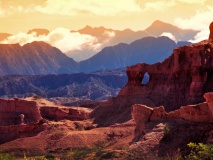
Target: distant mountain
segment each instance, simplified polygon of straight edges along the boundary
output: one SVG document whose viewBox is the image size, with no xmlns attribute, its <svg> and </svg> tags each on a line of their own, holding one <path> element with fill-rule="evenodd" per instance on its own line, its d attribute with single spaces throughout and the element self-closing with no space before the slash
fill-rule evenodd
<svg viewBox="0 0 213 160">
<path fill-rule="evenodd" d="M 194 39 L 195 35 L 200 31 L 198 31 L 187 29 L 182 29 L 168 23 L 165 23 L 161 21 L 157 20 L 158 21 L 153 22 L 149 27 L 144 30 L 138 31 L 134 31 L 129 29 L 121 30 L 115 30 L 102 27 L 104 26 L 98 27 L 94 27 L 86 26 L 86 27 L 76 31 L 71 31 L 73 32 L 77 32 L 81 34 L 85 34 L 90 35 L 96 38 L 97 38 L 97 43 L 101 44 L 100 50 L 108 46 L 112 46 L 116 45 L 120 43 L 127 43 L 127 44 L 131 43 L 136 40 L 144 38 L 150 36 L 154 37 L 158 37 L 162 35 L 164 33 L 171 34 L 178 41 L 187 41 L 193 39 Z M 74 51 L 70 51 L 66 53 L 68 56 L 78 60 L 86 60 L 86 59 L 82 57 L 89 57 L 96 54 L 97 53 L 93 50 L 85 48 L 85 49 Z M 82 55 L 86 55 L 87 56 L 82 56 Z"/>
<path fill-rule="evenodd" d="M 29 34 L 36 33 L 36 36 L 43 35 L 48 35 L 49 34 L 49 30 L 45 29 L 33 29 L 31 30 L 30 30 L 26 33 Z"/>
<path fill-rule="evenodd" d="M 27 75 L 42 74 L 54 74 L 69 73 L 73 73 L 78 71 L 78 63 L 73 60 L 74 59 L 69 58 L 58 49 L 44 42 L 33 42 L 27 44 L 23 46 L 21 46 L 18 44 L 0 44 L 0 75 L 19 74 Z"/>
<path fill-rule="evenodd" d="M 0 33 L 0 42 L 4 40 L 10 36 L 12 35 L 8 33 Z"/>
<path fill-rule="evenodd" d="M 45 75 L 23 76 L 24 75 L 16 76 L 4 76 L 0 77 L 0 97 L 22 97 L 31 96 L 32 94 L 36 94 L 43 97 L 50 98 L 55 98 L 60 100 L 60 97 L 76 98 L 80 99 L 89 100 L 105 100 L 113 96 L 117 95 L 120 89 L 125 85 L 127 81 L 127 77 L 125 73 L 125 69 L 119 69 L 112 71 L 106 70 L 104 71 L 91 73 L 87 74 L 83 73 L 70 74 L 50 75 Z"/>
<path fill-rule="evenodd" d="M 177 44 L 173 41 L 167 37 L 157 37 L 159 38 L 151 37 L 147 37 L 136 41 L 130 44 L 121 43 L 115 46 L 105 48 L 90 59 L 80 62 L 80 71 L 87 72 L 89 72 L 102 69 L 109 69 L 125 67 L 131 65 L 142 62 L 146 63 L 151 64 L 161 61 L 162 61 L 169 56 L 170 56 L 173 51 L 174 48 L 179 47 L 179 45 L 183 45 L 189 43 L 187 42 L 182 42 L 179 44 Z"/>
<path fill-rule="evenodd" d="M 157 37 L 161 36 L 164 32 L 171 33 L 177 40 L 178 41 L 187 41 L 194 38 L 194 37 L 199 31 L 192 30 L 188 29 L 182 29 L 173 25 L 157 20 L 150 25 L 150 26 L 144 30 L 137 31 L 133 31 L 129 29 L 121 30 L 123 31 L 119 30 L 108 29 L 101 26 L 102 27 L 94 27 L 86 26 L 86 27 L 74 32 L 78 32 L 82 34 L 87 34 L 96 37 L 98 37 L 99 40 L 104 40 L 109 37 L 107 33 L 114 33 L 114 36 L 110 36 L 112 37 L 109 41 L 107 45 L 109 46 L 111 45 L 115 45 L 121 43 L 130 43 L 134 41 L 148 36 Z"/>
<path fill-rule="evenodd" d="M 197 31 L 189 29 L 182 29 L 168 23 L 165 23 L 161 21 L 157 20 L 153 22 L 148 28 L 143 31 L 146 32 L 152 35 L 153 36 L 159 36 L 163 33 L 167 32 L 173 34 L 177 41 L 187 41 L 194 38 L 194 36 L 200 31 Z"/>
<path fill-rule="evenodd" d="M 85 26 L 84 28 L 77 30 L 71 30 L 71 34 L 67 33 L 68 30 L 63 28 L 50 31 L 46 29 L 38 28 L 33 29 L 28 31 L 27 34 L 35 33 L 33 36 L 34 40 L 40 41 L 46 39 L 49 44 L 53 46 L 57 47 L 64 51 L 67 56 L 72 58 L 76 61 L 80 62 L 88 59 L 95 55 L 99 52 L 104 48 L 110 46 L 114 46 L 121 43 L 125 43 L 130 44 L 136 40 L 144 38 L 149 36 L 156 37 L 163 36 L 167 36 L 177 41 L 185 41 L 192 40 L 199 31 L 192 30 L 188 29 L 182 29 L 168 23 L 167 23 L 158 20 L 154 22 L 148 27 L 144 30 L 136 31 L 130 29 L 120 30 L 109 29 L 102 26 L 100 27 L 95 27 Z M 16 34 L 9 40 L 3 43 L 16 43 L 20 42 L 21 44 L 26 43 L 32 41 L 32 35 L 26 35 L 23 38 L 23 34 Z M 10 34 L 4 33 L 0 33 L 0 42 L 12 35 Z M 68 45 L 64 45 L 70 43 L 75 39 L 81 42 L 75 43 Z M 88 42 L 88 34 L 90 39 Z M 61 38 L 55 38 L 59 36 Z"/>
<path fill-rule="evenodd" d="M 136 41 L 130 44 L 121 43 L 115 46 L 105 48 L 90 59 L 83 61 L 79 63 L 68 57 L 64 54 L 58 49 L 44 42 L 34 42 L 21 46 L 18 44 L 0 44 L 0 75 L 17 75 L 15 74 L 24 75 L 52 74 L 74 73 L 81 72 L 89 72 L 106 69 L 110 69 L 121 68 L 141 62 L 150 63 L 154 63 L 162 61 L 166 58 L 172 53 L 173 49 L 181 45 L 189 44 L 185 42 L 176 43 L 167 37 L 147 37 Z"/>
</svg>

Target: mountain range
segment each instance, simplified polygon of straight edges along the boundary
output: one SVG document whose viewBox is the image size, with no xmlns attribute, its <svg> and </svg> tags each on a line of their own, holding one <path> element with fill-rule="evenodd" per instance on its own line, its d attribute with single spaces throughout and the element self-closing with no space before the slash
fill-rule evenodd
<svg viewBox="0 0 213 160">
<path fill-rule="evenodd" d="M 111 69 L 120 68 L 135 64 L 141 62 L 143 62 L 151 64 L 157 62 L 162 61 L 169 56 L 172 52 L 174 48 L 178 47 L 179 43 L 176 43 L 167 37 L 147 37 L 136 41 L 128 45 L 128 44 L 121 43 L 115 46 L 105 48 L 90 59 L 81 62 L 77 62 L 63 54 L 60 50 L 44 42 L 34 42 L 26 44 L 23 47 L 18 44 L 0 44 L 0 75 L 14 75 L 18 74 L 25 75 L 52 74 L 74 73 L 81 72 L 90 72 L 99 70 L 104 69 Z M 181 44 L 188 44 L 188 42 L 181 42 Z"/>
<path fill-rule="evenodd" d="M 168 23 L 163 22 L 156 19 L 149 27 L 144 30 L 137 31 L 129 30 L 131 29 L 119 30 L 110 29 L 103 27 L 95 27 L 87 26 L 79 30 L 70 30 L 71 39 L 67 39 L 67 35 L 62 35 L 61 33 L 54 31 L 53 32 L 46 29 L 32 29 L 26 33 L 29 34 L 35 33 L 34 38 L 39 41 L 43 40 L 39 37 L 46 36 L 46 39 L 52 39 L 46 42 L 58 48 L 64 52 L 68 56 L 79 62 L 80 61 L 86 60 L 90 58 L 106 47 L 110 46 L 114 46 L 123 43 L 130 44 L 136 40 L 141 39 L 148 36 L 157 37 L 165 35 L 177 42 L 180 41 L 187 41 L 192 40 L 199 31 L 192 30 L 188 29 L 182 29 Z M 79 42 L 78 46 L 72 47 L 72 42 L 76 35 L 76 39 L 78 42 L 78 38 L 82 38 L 82 42 Z M 2 33 L 0 36 L 0 42 L 11 36 L 11 34 Z M 70 43 L 70 48 L 69 45 L 64 50 L 64 46 L 65 41 L 68 45 Z M 85 40 L 85 36 L 91 40 L 83 42 Z M 60 38 L 53 38 L 58 36 Z M 31 42 L 31 36 L 29 42 Z M 64 43 L 62 43 L 62 39 L 63 41 Z M 23 39 L 26 40 L 26 38 Z"/>
<path fill-rule="evenodd" d="M 21 46 L 18 44 L 0 44 L 0 75 L 17 74 L 25 75 L 46 74 L 54 74 L 69 73 L 73 73 L 78 71 L 78 63 L 73 60 L 74 59 L 69 58 L 58 49 L 44 42 L 34 42 Z"/>
<path fill-rule="evenodd" d="M 63 103 L 68 100 L 72 102 L 80 100 L 105 100 L 112 96 L 116 96 L 121 88 L 125 85 L 127 81 L 127 77 L 124 69 L 118 69 L 114 70 L 107 70 L 90 73 L 63 74 L 57 75 L 32 75 L 26 76 L 22 75 L 0 76 L 0 97 L 4 98 L 32 96 L 34 94 L 47 98 L 51 98 L 55 101 L 60 101 L 61 97 L 63 97 Z"/>
<path fill-rule="evenodd" d="M 115 46 L 105 48 L 94 56 L 87 60 L 80 62 L 80 71 L 87 72 L 89 72 L 102 69 L 108 69 L 119 68 L 135 64 L 141 62 L 151 64 L 162 61 L 169 56 L 170 56 L 174 48 L 176 48 L 180 45 L 185 45 L 190 43 L 188 42 L 184 42 L 176 43 L 167 37 L 161 36 L 163 37 L 146 37 L 139 40 L 137 40 L 130 44 L 121 43 Z"/>
</svg>

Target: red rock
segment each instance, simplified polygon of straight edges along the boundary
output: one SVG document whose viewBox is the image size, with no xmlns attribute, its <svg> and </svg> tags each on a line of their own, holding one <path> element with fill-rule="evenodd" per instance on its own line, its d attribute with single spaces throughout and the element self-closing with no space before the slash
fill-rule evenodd
<svg viewBox="0 0 213 160">
<path fill-rule="evenodd" d="M 69 107 L 53 107 L 47 106 L 45 107 L 41 107 L 41 113 L 42 117 L 49 120 L 53 120 L 58 121 L 67 119 L 68 120 L 85 120 L 89 118 L 90 111 L 84 111 L 83 109 L 79 108 L 78 109 Z"/>
<path fill-rule="evenodd" d="M 21 124 L 24 123 L 26 124 L 39 122 L 42 118 L 40 114 L 40 108 L 35 102 L 31 101 L 27 101 L 19 99 L 14 99 L 8 100 L 0 99 L 0 126 L 15 125 Z M 23 117 L 23 122 L 21 121 L 21 117 Z M 24 117 L 23 116 L 24 114 Z"/>
<path fill-rule="evenodd" d="M 213 122 L 213 114 L 211 111 L 213 108 L 212 102 L 213 98 L 213 93 L 205 93 L 206 102 L 195 105 L 192 105 L 184 106 L 179 109 L 166 113 L 164 107 L 161 107 L 151 108 L 144 105 L 138 104 L 133 105 L 131 115 L 132 113 L 132 118 L 134 119 L 136 124 L 134 141 L 136 141 L 142 137 L 145 133 L 145 124 L 149 121 L 160 121 L 179 120 L 184 120 L 197 123 L 208 122 Z"/>
<path fill-rule="evenodd" d="M 210 31 L 209 40 L 212 41 L 213 41 L 213 22 L 212 22 L 209 27 Z"/>
<path fill-rule="evenodd" d="M 205 101 L 203 97 L 204 93 L 213 91 L 213 43 L 207 40 L 196 44 L 192 44 L 174 49 L 173 54 L 162 63 L 158 63 L 151 65 L 143 63 L 137 64 L 131 67 L 127 67 L 126 72 L 128 76 L 128 82 L 121 90 L 118 96 L 111 99 L 106 102 L 101 104 L 92 112 L 91 116 L 95 118 L 93 122 L 102 125 L 107 125 L 124 122 L 131 118 L 130 113 L 130 109 L 131 105 L 136 104 L 143 104 L 151 107 L 164 106 L 166 111 L 170 111 L 178 109 L 183 106 L 200 103 Z M 142 84 L 142 80 L 146 71 L 150 76 L 148 84 Z"/>
</svg>

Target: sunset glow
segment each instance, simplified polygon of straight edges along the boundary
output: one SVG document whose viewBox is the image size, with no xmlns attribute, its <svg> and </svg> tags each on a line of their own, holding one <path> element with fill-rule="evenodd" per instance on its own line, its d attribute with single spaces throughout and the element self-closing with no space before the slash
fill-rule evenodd
<svg viewBox="0 0 213 160">
<path fill-rule="evenodd" d="M 58 27 L 62 27 L 70 29 L 77 29 L 82 28 L 86 25 L 95 26 L 103 26 L 109 28 L 117 29 L 121 30 L 127 28 L 135 30 L 142 30 L 149 26 L 153 21 L 158 19 L 165 22 L 170 23 L 185 28 L 204 29 L 212 21 L 213 13 L 213 0 L 163 0 L 159 1 L 155 0 L 115 0 L 62 0 L 0 0 L 0 32 L 4 32 L 14 34 L 23 31 L 25 32 L 33 28 L 44 28 L 52 30 Z"/>
</svg>

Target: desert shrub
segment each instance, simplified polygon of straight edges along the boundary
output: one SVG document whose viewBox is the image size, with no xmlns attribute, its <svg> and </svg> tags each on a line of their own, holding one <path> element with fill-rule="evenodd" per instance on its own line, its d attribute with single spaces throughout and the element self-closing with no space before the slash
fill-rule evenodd
<svg viewBox="0 0 213 160">
<path fill-rule="evenodd" d="M 92 160 L 107 159 L 111 159 L 118 156 L 115 155 L 113 151 L 104 149 L 105 146 L 106 148 L 106 144 L 102 142 L 97 142 L 94 147 L 91 148 L 87 147 L 73 149 L 69 154 L 68 156 L 69 158 L 67 159 L 74 160 Z"/>
<path fill-rule="evenodd" d="M 212 144 L 208 144 L 198 143 L 198 144 L 190 142 L 188 145 L 189 146 L 191 150 L 190 149 L 190 154 L 187 156 L 185 156 L 185 159 L 190 160 L 213 160 L 213 146 Z"/>
<path fill-rule="evenodd" d="M 168 124 L 166 124 L 164 128 L 164 135 L 162 139 L 163 142 L 167 142 L 171 140 L 171 131 L 172 133 L 171 129 L 172 131 L 172 126 Z"/>
<path fill-rule="evenodd" d="M 0 160 L 16 160 L 16 158 L 6 153 L 4 153 L 0 152 Z"/>
</svg>

